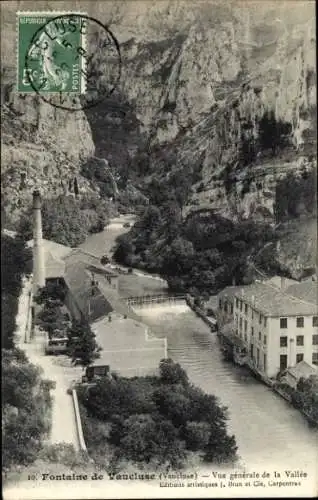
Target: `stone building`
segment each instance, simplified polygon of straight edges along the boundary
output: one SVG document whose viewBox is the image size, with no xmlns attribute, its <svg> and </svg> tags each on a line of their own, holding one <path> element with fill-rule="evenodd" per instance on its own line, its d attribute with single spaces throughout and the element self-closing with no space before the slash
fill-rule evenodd
<svg viewBox="0 0 318 500">
<path fill-rule="evenodd" d="M 239 287 L 228 287 L 219 294 L 219 314 L 223 314 L 225 324 L 232 322 L 230 330 L 232 339 L 245 347 L 246 363 L 261 375 L 271 378 L 303 361 L 311 365 L 318 365 L 318 327 L 317 282 L 310 280 L 303 282 L 290 284 L 284 279 L 280 287 L 271 280 L 261 282 L 256 282 L 252 285 Z"/>
</svg>

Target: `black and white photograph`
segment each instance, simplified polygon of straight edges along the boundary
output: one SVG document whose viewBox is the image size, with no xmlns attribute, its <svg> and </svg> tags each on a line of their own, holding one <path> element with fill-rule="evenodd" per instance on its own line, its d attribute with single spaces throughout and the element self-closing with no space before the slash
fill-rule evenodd
<svg viewBox="0 0 318 500">
<path fill-rule="evenodd" d="M 63 500 L 169 498 L 315 498 L 318 494 L 318 362 L 316 8 L 313 0 L 1 0 L 1 262 L 2 294 L 2 488 L 4 500 Z"/>
</svg>

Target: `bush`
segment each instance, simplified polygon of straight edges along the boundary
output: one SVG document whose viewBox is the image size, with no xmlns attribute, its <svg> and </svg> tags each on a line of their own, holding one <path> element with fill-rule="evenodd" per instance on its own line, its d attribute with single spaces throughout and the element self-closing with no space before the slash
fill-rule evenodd
<svg viewBox="0 0 318 500">
<path fill-rule="evenodd" d="M 154 459 L 160 464 L 169 463 L 173 466 L 179 466 L 183 461 L 185 457 L 184 447 L 178 438 L 178 433 L 172 423 L 167 420 L 160 418 L 154 419 L 150 414 L 140 414 L 136 415 L 132 415 L 123 422 L 118 422 L 113 425 L 111 433 L 111 441 L 119 445 L 119 456 L 137 462 L 148 463 Z"/>
<path fill-rule="evenodd" d="M 71 444 L 62 442 L 55 444 L 49 445 L 45 445 L 40 451 L 37 458 L 46 462 L 57 464 L 62 464 L 69 467 L 84 465 L 87 463 L 87 456 L 84 454 L 75 450 L 74 446 Z"/>
<path fill-rule="evenodd" d="M 205 449 L 208 444 L 210 435 L 210 431 L 209 424 L 205 422 L 190 421 L 186 424 L 185 429 L 185 438 L 187 445 L 188 449 L 193 451 L 197 451 Z"/>
<path fill-rule="evenodd" d="M 28 464 L 35 460 L 50 427 L 50 418 L 51 398 L 49 392 L 51 387 L 48 382 L 41 381 L 39 368 L 29 363 L 25 355 L 15 348 L 10 350 L 3 350 L 3 384 L 2 388 L 3 408 L 2 430 L 3 446 L 3 467 L 10 467 L 19 464 Z"/>
<path fill-rule="evenodd" d="M 159 366 L 160 378 L 163 383 L 170 384 L 180 384 L 184 386 L 188 384 L 188 377 L 186 372 L 181 367 L 178 363 L 174 363 L 172 359 L 165 359 L 160 362 Z"/>
</svg>

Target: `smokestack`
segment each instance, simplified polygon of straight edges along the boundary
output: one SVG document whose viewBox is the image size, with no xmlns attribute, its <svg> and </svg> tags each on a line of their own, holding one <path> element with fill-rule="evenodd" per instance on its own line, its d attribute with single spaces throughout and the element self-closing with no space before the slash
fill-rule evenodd
<svg viewBox="0 0 318 500">
<path fill-rule="evenodd" d="M 45 268 L 44 251 L 42 235 L 42 229 L 41 206 L 41 199 L 40 192 L 36 189 L 33 193 L 33 294 L 36 294 L 39 288 L 45 286 Z"/>
</svg>

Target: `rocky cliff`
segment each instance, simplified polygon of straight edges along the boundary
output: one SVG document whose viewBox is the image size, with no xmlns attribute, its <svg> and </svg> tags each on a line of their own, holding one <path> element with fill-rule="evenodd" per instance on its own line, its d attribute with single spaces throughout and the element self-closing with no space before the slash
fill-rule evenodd
<svg viewBox="0 0 318 500">
<path fill-rule="evenodd" d="M 185 213 L 204 208 L 217 210 L 228 218 L 237 219 L 249 217 L 273 220 L 276 181 L 291 171 L 297 174 L 315 168 L 316 132 L 316 91 L 314 4 L 308 1 L 252 2 L 247 3 L 210 1 L 194 2 L 167 0 L 151 3 L 142 1 L 130 2 L 81 2 L 81 9 L 109 26 L 120 45 L 122 57 L 122 75 L 120 83 L 113 97 L 85 114 L 68 114 L 44 104 L 35 97 L 26 98 L 15 96 L 6 90 L 4 112 L 4 191 L 11 211 L 16 214 L 28 193 L 20 189 L 21 175 L 26 170 L 25 181 L 31 186 L 36 178 L 51 193 L 62 188 L 61 183 L 79 175 L 79 163 L 92 155 L 95 146 L 97 156 L 108 159 L 112 169 L 126 180 L 136 176 L 136 157 L 145 162 L 137 174 L 141 187 L 156 174 L 163 183 L 173 171 L 195 170 L 192 189 Z M 31 2 L 6 3 L 4 23 L 6 29 L 2 61 L 9 67 L 14 69 L 14 11 L 33 9 Z M 48 8 L 51 2 L 39 1 L 36 9 Z M 68 1 L 67 8 L 78 9 L 78 2 Z M 53 8 L 65 10 L 65 3 L 55 2 Z M 83 189 L 88 189 L 88 182 L 80 178 Z M 164 161 L 169 156 L 169 165 Z"/>
<path fill-rule="evenodd" d="M 173 143 L 175 154 L 174 168 L 179 169 L 200 163 L 202 180 L 194 187 L 192 197 L 189 201 L 189 210 L 205 207 L 216 208 L 229 217 L 272 216 L 276 181 L 290 171 L 298 172 L 315 167 L 313 160 L 315 152 L 316 113 L 315 31 L 313 5 L 286 2 L 259 4 L 249 4 L 249 8 L 201 1 L 193 6 L 183 2 L 159 2 L 144 13 L 142 6 L 133 13 L 124 11 L 110 27 L 122 37 L 121 29 L 130 21 L 130 38 L 122 42 L 123 64 L 122 90 L 134 106 L 143 130 L 148 134 L 150 149 L 169 149 Z M 283 147 L 272 148 L 261 139 L 273 124 L 277 126 L 277 136 L 282 136 Z M 152 157 L 155 170 L 160 170 L 160 164 Z M 228 189 L 227 180 L 233 185 Z"/>
</svg>

